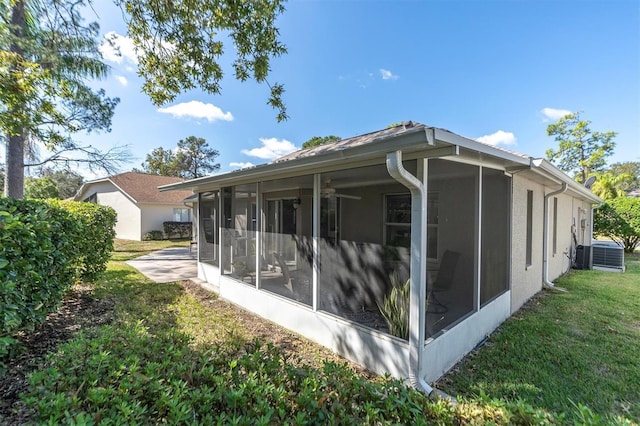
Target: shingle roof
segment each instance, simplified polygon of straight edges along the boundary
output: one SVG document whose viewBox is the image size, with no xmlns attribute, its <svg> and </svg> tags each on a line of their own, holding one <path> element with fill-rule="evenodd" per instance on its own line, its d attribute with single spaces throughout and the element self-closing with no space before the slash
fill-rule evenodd
<svg viewBox="0 0 640 426">
<path fill-rule="evenodd" d="M 158 186 L 180 182 L 185 179 L 174 177 L 163 176 L 134 172 L 127 172 L 94 181 L 87 182 L 87 184 L 106 180 L 110 181 L 132 198 L 139 203 L 179 203 L 193 194 L 191 190 L 181 190 L 162 192 L 158 191 Z"/>
<path fill-rule="evenodd" d="M 273 163 L 278 163 L 295 159 L 309 157 L 334 151 L 338 151 L 370 143 L 391 136 L 399 135 L 407 131 L 414 131 L 421 128 L 425 129 L 430 127 L 420 123 L 411 121 L 406 121 L 395 126 L 372 132 L 309 148 L 296 151 L 276 159 Z M 491 146 L 496 149 L 527 159 L 530 157 L 527 155 L 497 146 L 488 144 L 475 140 L 479 144 Z M 445 129 L 440 129 L 451 133 Z"/>
</svg>

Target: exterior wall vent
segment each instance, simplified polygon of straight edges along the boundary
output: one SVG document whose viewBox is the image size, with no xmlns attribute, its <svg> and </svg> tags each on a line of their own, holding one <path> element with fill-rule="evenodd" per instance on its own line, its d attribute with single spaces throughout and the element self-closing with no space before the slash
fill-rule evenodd
<svg viewBox="0 0 640 426">
<path fill-rule="evenodd" d="M 592 241 L 592 265 L 593 269 L 617 272 L 624 272 L 625 268 L 624 261 L 624 249 L 612 241 Z"/>
</svg>

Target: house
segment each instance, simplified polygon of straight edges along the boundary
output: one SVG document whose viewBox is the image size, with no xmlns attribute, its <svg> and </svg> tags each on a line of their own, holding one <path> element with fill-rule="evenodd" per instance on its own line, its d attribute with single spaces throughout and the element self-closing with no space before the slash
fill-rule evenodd
<svg viewBox="0 0 640 426">
<path fill-rule="evenodd" d="M 182 202 L 185 198 L 193 195 L 191 191 L 185 190 L 166 192 L 159 192 L 158 186 L 181 182 L 182 178 L 163 176 L 133 172 L 127 172 L 116 175 L 90 181 L 84 183 L 75 196 L 73 200 L 92 202 L 112 207 L 117 212 L 117 222 L 115 228 L 117 238 L 136 240 L 140 240 L 145 233 L 155 230 L 163 231 L 163 223 L 167 221 L 187 222 L 191 221 L 191 206 Z"/>
<path fill-rule="evenodd" d="M 602 201 L 548 162 L 468 139 L 446 130 L 406 121 L 402 125 L 295 152 L 266 165 L 163 186 L 160 191 L 189 189 L 198 194 L 199 226 L 198 277 L 225 299 L 326 346 L 373 371 L 403 378 L 428 391 L 428 383 L 437 379 L 528 300 L 569 268 L 577 245 L 590 244 L 592 232 L 592 207 Z M 392 284 L 410 279 L 409 336 L 393 336 L 380 307 L 390 302 Z"/>
</svg>

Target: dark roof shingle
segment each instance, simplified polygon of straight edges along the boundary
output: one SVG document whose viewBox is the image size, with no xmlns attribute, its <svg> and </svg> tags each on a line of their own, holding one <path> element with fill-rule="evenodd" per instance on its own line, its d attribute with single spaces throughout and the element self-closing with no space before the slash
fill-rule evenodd
<svg viewBox="0 0 640 426">
<path fill-rule="evenodd" d="M 133 172 L 127 172 L 106 178 L 105 180 L 109 180 L 119 187 L 123 191 L 138 203 L 179 203 L 192 194 L 191 190 L 180 190 L 160 192 L 158 186 L 170 184 L 185 181 L 181 178 Z"/>
</svg>

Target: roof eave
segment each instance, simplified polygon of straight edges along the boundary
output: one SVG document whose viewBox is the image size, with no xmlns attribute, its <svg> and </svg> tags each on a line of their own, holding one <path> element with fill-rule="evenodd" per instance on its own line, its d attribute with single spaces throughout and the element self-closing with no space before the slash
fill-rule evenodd
<svg viewBox="0 0 640 426">
<path fill-rule="evenodd" d="M 210 176 L 157 187 L 161 191 L 197 188 L 204 185 L 215 184 L 222 186 L 226 183 L 240 180 L 244 180 L 254 177 L 258 178 L 265 175 L 273 176 L 274 172 L 281 174 L 294 172 L 298 170 L 303 170 L 308 173 L 311 167 L 320 168 L 324 165 L 329 164 L 334 165 L 365 160 L 369 158 L 384 157 L 387 152 L 424 147 L 427 142 L 427 132 L 432 128 L 419 127 L 410 129 L 400 134 L 382 138 L 359 146 L 326 152 L 319 154 L 281 162 L 277 162 L 261 165 L 251 168 L 214 176 Z"/>
<path fill-rule="evenodd" d="M 572 192 L 582 197 L 593 204 L 602 204 L 603 200 L 591 192 L 591 191 L 568 176 L 554 165 L 547 160 L 542 158 L 532 159 L 531 164 L 531 169 L 545 174 L 556 180 L 560 183 L 565 182 Z"/>
</svg>

